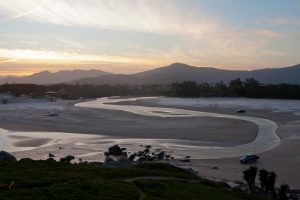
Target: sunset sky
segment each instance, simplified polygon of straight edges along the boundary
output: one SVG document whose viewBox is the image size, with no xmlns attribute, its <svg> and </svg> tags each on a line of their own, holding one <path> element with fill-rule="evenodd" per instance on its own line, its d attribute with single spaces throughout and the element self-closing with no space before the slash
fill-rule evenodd
<svg viewBox="0 0 300 200">
<path fill-rule="evenodd" d="M 118 73 L 132 73 L 179 62 L 197 66 L 231 69 L 253 69 L 269 67 L 282 67 L 300 63 L 300 0 L 151 0 L 0 0 L 0 76 L 13 75 L 24 75 L 45 70 L 53 71 L 75 69 L 98 69 Z"/>
</svg>

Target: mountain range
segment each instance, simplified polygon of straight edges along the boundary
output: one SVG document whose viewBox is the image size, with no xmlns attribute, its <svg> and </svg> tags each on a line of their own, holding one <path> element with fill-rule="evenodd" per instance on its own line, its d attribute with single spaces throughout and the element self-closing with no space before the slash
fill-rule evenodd
<svg viewBox="0 0 300 200">
<path fill-rule="evenodd" d="M 65 71 L 61 71 L 53 73 L 48 71 L 44 71 L 27 76 L 19 77 L 15 77 L 11 76 L 0 79 L 0 84 L 7 83 L 22 83 L 43 84 L 54 84 L 59 83 L 72 82 L 72 81 L 84 78 L 88 78 L 99 77 L 103 75 L 110 75 L 111 73 L 106 72 L 98 70 L 73 70 L 67 71 L 69 70 L 63 70 Z"/>
<path fill-rule="evenodd" d="M 238 78 L 244 79 L 249 78 L 254 78 L 262 83 L 278 84 L 279 83 L 300 84 L 300 64 L 294 66 L 281 68 L 277 68 L 254 70 L 250 71 L 234 70 L 227 70 L 214 68 L 204 67 L 195 67 L 180 63 L 175 63 L 168 66 L 134 74 L 126 75 L 104 75 L 99 77 L 93 78 L 85 78 L 77 80 L 72 83 L 87 84 L 92 84 L 96 85 L 105 84 L 131 84 L 129 85 L 138 84 L 169 84 L 174 82 L 191 81 L 201 82 L 214 83 L 222 81 L 226 83 L 233 79 Z"/>
<path fill-rule="evenodd" d="M 114 85 L 119 84 L 141 85 L 142 84 L 169 84 L 174 82 L 191 81 L 213 83 L 222 81 L 226 83 L 233 79 L 238 78 L 244 79 L 249 78 L 254 78 L 262 83 L 276 84 L 281 83 L 300 84 L 300 64 L 288 67 L 263 69 L 249 71 L 235 70 L 227 70 L 208 67 L 197 67 L 179 63 L 173 63 L 171 65 L 155 69 L 133 74 L 113 74 L 108 72 L 97 70 L 84 70 L 62 71 L 54 73 L 47 71 L 40 72 L 29 76 L 19 77 L 8 77 L 0 79 L 0 84 L 7 83 L 22 83 L 45 84 L 66 83 L 77 84 L 91 84 L 95 85 L 108 84 Z"/>
</svg>

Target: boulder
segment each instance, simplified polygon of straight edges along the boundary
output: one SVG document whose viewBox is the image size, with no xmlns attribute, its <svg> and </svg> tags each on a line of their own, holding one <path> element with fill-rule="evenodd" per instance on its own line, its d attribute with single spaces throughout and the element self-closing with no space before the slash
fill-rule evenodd
<svg viewBox="0 0 300 200">
<path fill-rule="evenodd" d="M 105 159 L 104 164 L 108 164 L 109 163 L 114 162 L 114 161 L 111 157 L 107 156 Z"/>
<path fill-rule="evenodd" d="M 128 157 L 128 153 L 127 152 L 123 152 L 122 155 L 123 157 L 127 158 Z"/>
<path fill-rule="evenodd" d="M 49 153 L 48 156 L 50 158 L 54 158 L 56 156 L 51 153 Z"/>
<path fill-rule="evenodd" d="M 163 151 L 161 152 L 157 155 L 157 159 L 160 160 L 161 160 L 165 159 L 166 153 Z"/>
<path fill-rule="evenodd" d="M 110 157 L 106 157 L 104 164 L 104 166 L 109 167 L 125 167 L 131 165 L 132 162 L 128 159 L 124 157 L 121 157 L 117 160 L 115 160 Z"/>
<path fill-rule="evenodd" d="M 75 159 L 75 157 L 71 155 L 69 155 L 60 159 L 60 162 L 69 163 L 73 160 Z"/>
<path fill-rule="evenodd" d="M 5 151 L 0 151 L 0 161 L 11 161 L 16 162 L 17 160 L 14 156 L 9 153 Z"/>
<path fill-rule="evenodd" d="M 148 155 L 146 155 L 141 157 L 136 161 L 141 162 L 145 162 L 154 161 L 155 159 L 156 158 Z"/>
<path fill-rule="evenodd" d="M 121 156 L 123 152 L 121 148 L 117 145 L 113 145 L 115 146 L 109 147 L 108 152 L 110 155 L 117 156 Z"/>
<path fill-rule="evenodd" d="M 134 161 L 135 157 L 136 159 L 136 154 L 135 153 L 129 156 L 129 161 Z"/>
</svg>

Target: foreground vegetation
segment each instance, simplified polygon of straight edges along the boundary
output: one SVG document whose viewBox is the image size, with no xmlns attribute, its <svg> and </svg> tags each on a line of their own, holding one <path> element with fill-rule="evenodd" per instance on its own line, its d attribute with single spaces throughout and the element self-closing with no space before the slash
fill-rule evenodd
<svg viewBox="0 0 300 200">
<path fill-rule="evenodd" d="M 143 199 L 148 200 L 153 199 L 157 200 L 162 199 L 176 199 L 199 200 L 203 199 L 207 200 L 230 199 L 230 200 L 261 199 L 239 191 L 232 191 L 226 190 L 222 184 L 202 179 L 184 170 L 169 165 L 156 163 L 148 164 L 143 164 L 127 167 L 118 168 L 98 167 L 92 165 L 82 164 L 75 165 L 64 163 L 44 161 L 21 161 L 17 162 L 0 162 L 0 184 L 8 183 L 13 180 L 15 184 L 11 190 L 4 190 L 0 191 L 0 200 L 37 199 L 48 200 L 57 199 L 55 200 L 64 199 L 99 199 L 103 200 L 118 199 Z"/>
<path fill-rule="evenodd" d="M 15 96 L 25 95 L 29 95 L 33 97 L 42 97 L 50 91 L 57 93 L 52 93 L 52 95 L 65 99 L 77 99 L 81 97 L 88 98 L 95 98 L 109 96 L 123 96 L 127 95 L 144 96 L 160 96 L 162 95 L 167 96 L 190 97 L 238 97 L 261 98 L 293 99 L 300 99 L 300 85 L 284 84 L 262 84 L 253 78 L 249 78 L 244 81 L 239 79 L 235 79 L 226 84 L 222 82 L 214 84 L 201 83 L 197 83 L 193 81 L 186 81 L 179 83 L 174 83 L 170 85 L 90 85 L 76 85 L 60 84 L 45 86 L 47 85 L 19 84 L 5 84 L 0 86 L 0 93 L 9 93 Z"/>
</svg>

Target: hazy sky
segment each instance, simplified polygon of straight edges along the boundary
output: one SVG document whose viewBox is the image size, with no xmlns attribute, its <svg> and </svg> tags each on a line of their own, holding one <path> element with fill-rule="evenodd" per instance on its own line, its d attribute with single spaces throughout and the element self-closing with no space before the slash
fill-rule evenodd
<svg viewBox="0 0 300 200">
<path fill-rule="evenodd" d="M 66 69 L 100 69 L 112 72 L 125 73 L 131 73 L 166 65 L 175 62 L 181 62 L 198 66 L 210 66 L 229 69 L 253 69 L 267 67 L 286 66 L 300 63 L 300 0 L 0 0 L 0 76 L 29 74 L 35 72 L 45 70 L 55 71 Z"/>
</svg>

